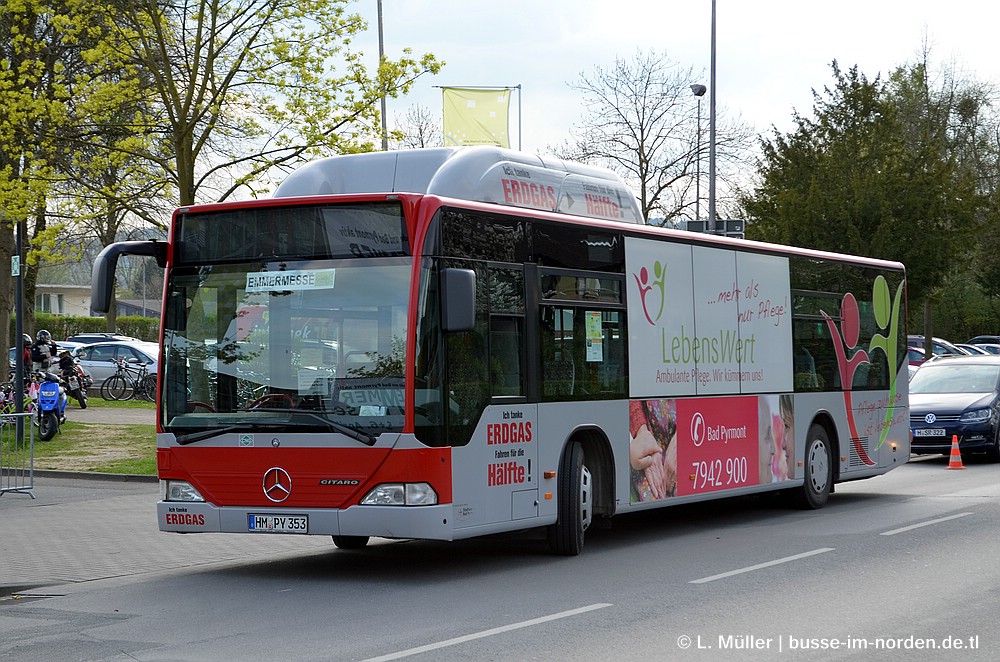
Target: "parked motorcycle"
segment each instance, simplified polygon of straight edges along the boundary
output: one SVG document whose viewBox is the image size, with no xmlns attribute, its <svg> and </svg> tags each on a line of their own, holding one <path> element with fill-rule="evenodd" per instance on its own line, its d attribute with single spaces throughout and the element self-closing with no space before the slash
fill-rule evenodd
<svg viewBox="0 0 1000 662">
<path fill-rule="evenodd" d="M 93 385 L 93 378 L 79 365 L 79 361 L 68 352 L 61 352 L 59 362 L 60 374 L 65 383 L 68 396 L 78 401 L 81 409 L 87 408 L 88 390 Z"/>
<path fill-rule="evenodd" d="M 64 385 L 60 377 L 52 372 L 37 372 L 29 390 L 29 396 L 32 402 L 33 410 L 32 415 L 33 423 L 38 426 L 40 439 L 47 441 L 52 439 L 59 430 L 59 426 L 67 420 L 65 414 L 68 403 L 68 399 Z"/>
</svg>

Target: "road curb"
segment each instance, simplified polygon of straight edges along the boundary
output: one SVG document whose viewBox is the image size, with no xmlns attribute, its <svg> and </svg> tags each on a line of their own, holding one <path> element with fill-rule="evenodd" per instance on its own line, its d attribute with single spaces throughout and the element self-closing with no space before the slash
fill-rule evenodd
<svg viewBox="0 0 1000 662">
<path fill-rule="evenodd" d="M 54 470 L 36 469 L 32 471 L 36 477 L 43 477 L 73 479 L 79 479 L 112 482 L 130 482 L 155 483 L 159 480 L 157 476 L 150 475 L 116 474 L 108 473 Z"/>
</svg>

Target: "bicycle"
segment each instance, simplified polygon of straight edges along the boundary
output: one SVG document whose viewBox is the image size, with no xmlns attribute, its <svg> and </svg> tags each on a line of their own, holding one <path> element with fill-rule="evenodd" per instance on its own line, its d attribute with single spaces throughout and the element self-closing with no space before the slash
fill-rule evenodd
<svg viewBox="0 0 1000 662">
<path fill-rule="evenodd" d="M 103 399 L 116 401 L 140 398 L 150 402 L 155 401 L 156 391 L 156 376 L 148 372 L 147 363 L 141 362 L 135 367 L 130 366 L 124 359 L 112 360 L 116 365 L 117 372 L 102 383 L 100 392 Z"/>
<path fill-rule="evenodd" d="M 0 427 L 15 421 L 14 416 L 16 409 L 13 380 L 0 386 Z"/>
<path fill-rule="evenodd" d="M 12 380 L 0 385 L 0 429 L 15 423 L 18 415 L 17 411 L 14 381 Z M 28 414 L 27 418 L 35 427 L 39 425 L 35 410 L 37 405 L 36 400 L 32 397 L 33 387 L 37 387 L 37 382 L 29 377 L 23 390 L 23 414 Z"/>
</svg>

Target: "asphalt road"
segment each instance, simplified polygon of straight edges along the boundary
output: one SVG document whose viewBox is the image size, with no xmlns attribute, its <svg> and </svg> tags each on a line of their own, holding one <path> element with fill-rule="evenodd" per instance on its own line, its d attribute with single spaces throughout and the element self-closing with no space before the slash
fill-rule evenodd
<svg viewBox="0 0 1000 662">
<path fill-rule="evenodd" d="M 338 550 L 324 537 L 259 534 L 173 534 L 156 531 L 156 485 L 41 478 L 35 499 L 13 494 L 0 497 L 0 589 L 0 659 L 46 662 L 89 660 L 381 660 L 642 661 L 953 662 L 997 660 L 1000 571 L 994 556 L 1000 529 L 1000 465 L 972 460 L 963 471 L 948 471 L 948 457 L 914 460 L 883 477 L 841 485 L 821 511 L 791 510 L 769 500 L 743 498 L 626 515 L 607 529 L 588 531 L 584 554 L 570 558 L 551 556 L 538 532 L 453 542 L 376 540 L 363 551 Z"/>
</svg>

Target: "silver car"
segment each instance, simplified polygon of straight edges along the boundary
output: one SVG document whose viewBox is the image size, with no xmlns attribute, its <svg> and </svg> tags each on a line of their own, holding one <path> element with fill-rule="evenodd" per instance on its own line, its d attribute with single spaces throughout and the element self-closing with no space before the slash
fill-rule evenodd
<svg viewBox="0 0 1000 662">
<path fill-rule="evenodd" d="M 76 353 L 80 363 L 93 377 L 95 389 L 99 386 L 109 377 L 117 372 L 116 362 L 124 358 L 128 364 L 134 367 L 141 363 L 146 363 L 150 374 L 156 374 L 159 349 L 158 343 L 138 341 L 114 341 L 90 344 L 79 348 Z"/>
</svg>

